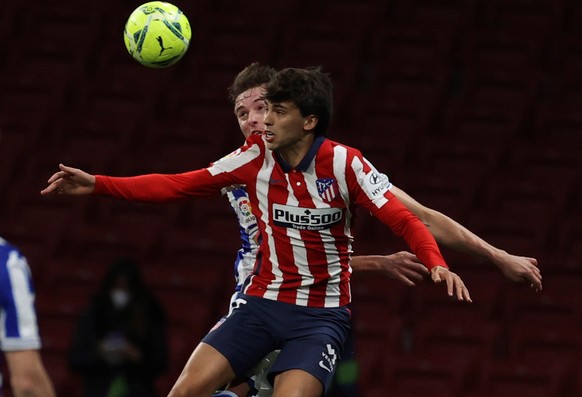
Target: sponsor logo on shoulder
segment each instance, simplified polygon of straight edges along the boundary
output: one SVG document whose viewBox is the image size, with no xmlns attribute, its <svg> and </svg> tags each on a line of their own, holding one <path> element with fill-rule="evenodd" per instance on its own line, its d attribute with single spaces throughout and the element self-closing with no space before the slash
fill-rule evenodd
<svg viewBox="0 0 582 397">
<path fill-rule="evenodd" d="M 275 225 L 300 230 L 319 230 L 328 229 L 341 222 L 343 215 L 343 209 L 339 208 L 307 208 L 284 205 L 273 203 L 273 220 Z"/>
<path fill-rule="evenodd" d="M 384 174 L 378 173 L 377 171 L 373 171 L 367 175 L 364 183 L 366 188 L 371 195 L 375 197 L 382 195 L 386 192 L 390 184 L 388 177 Z"/>
</svg>

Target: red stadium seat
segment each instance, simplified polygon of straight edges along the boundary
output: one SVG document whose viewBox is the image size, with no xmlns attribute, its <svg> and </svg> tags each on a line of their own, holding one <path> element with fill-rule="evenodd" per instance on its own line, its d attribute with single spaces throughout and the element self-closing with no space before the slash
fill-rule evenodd
<svg viewBox="0 0 582 397">
<path fill-rule="evenodd" d="M 156 386 L 161 394 L 167 394 L 171 389 L 178 378 L 189 357 L 200 340 L 200 336 L 192 333 L 192 330 L 188 327 L 174 324 L 170 324 L 167 328 L 167 338 L 169 346 L 169 350 L 168 369 L 156 380 Z"/>
<path fill-rule="evenodd" d="M 567 190 L 551 189 L 541 180 L 535 181 L 518 176 L 522 172 L 516 172 L 515 175 L 500 177 L 491 182 L 487 196 L 487 206 L 499 216 L 516 223 L 525 225 L 534 215 L 536 220 L 537 237 L 542 244 L 547 240 L 557 217 L 564 212 L 569 197 Z M 559 185 L 558 181 L 548 181 L 549 186 L 553 183 Z"/>
<path fill-rule="evenodd" d="M 455 34 L 467 24 L 471 24 L 474 20 L 476 16 L 477 8 L 475 2 L 470 0 L 457 0 L 442 2 L 433 2 L 429 0 L 416 0 L 407 2 L 406 1 L 400 2 L 408 8 L 412 24 L 423 26 L 428 26 L 451 32 L 451 34 Z"/>
<path fill-rule="evenodd" d="M 53 318 L 65 321 L 74 321 L 89 304 L 93 294 L 97 291 L 97 285 L 88 283 L 87 282 L 76 284 L 63 280 L 63 282 L 54 281 L 49 288 L 44 289 L 37 292 L 36 301 L 36 305 L 39 318 Z"/>
<path fill-rule="evenodd" d="M 42 342 L 42 350 L 43 354 L 48 354 L 59 355 L 66 357 L 68 353 L 69 347 L 73 339 L 73 333 L 76 326 L 76 322 L 74 317 L 62 317 L 50 316 L 44 312 L 42 316 L 39 317 L 39 330 Z"/>
<path fill-rule="evenodd" d="M 216 294 L 221 294 L 228 290 L 226 287 L 225 272 L 218 267 L 223 264 L 202 263 L 202 255 L 199 263 L 164 263 L 157 266 L 146 266 L 143 270 L 145 280 L 148 285 L 157 290 L 179 290 L 188 291 L 194 296 L 199 296 L 202 300 L 213 302 L 215 298 Z"/>
<path fill-rule="evenodd" d="M 428 28 L 424 25 L 405 24 L 398 26 L 388 24 L 378 28 L 371 42 L 370 57 L 372 72 L 376 79 L 381 80 L 389 78 L 415 79 L 427 81 L 443 82 L 447 75 L 451 60 L 451 51 L 452 41 L 450 35 L 446 31 Z"/>
<path fill-rule="evenodd" d="M 456 319 L 432 317 L 426 320 L 420 319 L 415 326 L 411 334 L 413 351 L 420 354 L 430 355 L 436 357 L 451 357 L 457 359 L 473 359 L 477 360 L 488 357 L 493 358 L 498 351 L 501 341 L 501 323 L 484 319 L 480 320 L 460 316 Z"/>
<path fill-rule="evenodd" d="M 386 390 L 392 396 L 406 397 L 435 396 L 443 397 L 461 395 L 475 377 L 475 365 L 471 360 L 461 357 L 447 357 L 445 365 L 442 356 L 412 355 L 403 355 L 389 359 L 390 376 L 386 378 Z"/>
<path fill-rule="evenodd" d="M 516 255 L 532 256 L 534 257 L 540 253 L 546 245 L 547 241 L 547 230 L 532 228 L 527 224 L 521 222 L 513 217 L 500 216 L 500 212 L 493 208 L 474 212 L 469 218 L 466 224 L 467 227 L 486 241 L 495 246 L 500 247 L 509 252 Z"/>
<path fill-rule="evenodd" d="M 70 227 L 65 236 L 66 249 L 60 253 L 63 257 L 82 260 L 86 258 L 103 261 L 105 263 L 110 263 L 121 257 L 134 258 L 139 261 L 147 258 L 152 248 L 143 237 L 149 231 L 136 231 L 133 234 L 129 235 L 121 231 L 110 229 L 104 229 L 102 225 L 81 224 Z"/>
<path fill-rule="evenodd" d="M 470 30 L 463 40 L 461 52 L 462 60 L 471 71 L 477 69 L 484 73 L 499 71 L 504 71 L 518 79 L 528 72 L 539 67 L 539 62 L 543 49 L 544 42 L 535 35 L 519 35 L 513 34 L 508 30 L 501 28 L 485 25 L 484 27 Z"/>
<path fill-rule="evenodd" d="M 334 139 L 353 147 L 357 147 L 367 159 L 371 161 L 379 170 L 391 176 L 393 171 L 401 168 L 409 158 L 415 147 L 415 137 L 424 133 L 426 127 L 425 120 L 413 113 L 396 109 L 392 111 L 380 112 L 373 112 L 365 117 L 352 119 L 349 125 L 347 124 L 343 128 L 333 129 Z M 358 99 L 364 101 L 368 100 L 362 94 Z M 378 136 L 384 137 L 379 141 Z M 365 106 L 362 102 L 361 106 Z"/>
<path fill-rule="evenodd" d="M 559 1 L 543 0 L 537 0 L 524 2 L 517 0 L 496 0 L 488 2 L 483 11 L 485 21 L 494 26 L 503 29 L 508 35 L 537 37 L 541 40 L 546 38 L 555 31 L 562 17 L 563 2 Z"/>
<path fill-rule="evenodd" d="M 550 275 L 543 278 L 544 290 L 540 295 L 527 290 L 527 286 L 516 286 L 506 289 L 505 301 L 506 301 L 504 317 L 506 322 L 511 323 L 529 324 L 533 327 L 539 325 L 554 324 L 558 327 L 568 324 L 576 326 L 580 324 L 582 303 L 582 297 L 579 285 L 582 277 L 573 275 L 555 276 Z"/>
<path fill-rule="evenodd" d="M 558 396 L 563 395 L 567 377 L 567 369 L 557 363 L 542 366 L 525 360 L 486 360 L 483 365 L 483 370 L 481 380 L 481 389 L 490 395 L 499 396 L 533 396 L 537 397 Z"/>
<path fill-rule="evenodd" d="M 399 355 L 397 350 L 396 352 L 390 344 L 380 338 L 367 338 L 356 333 L 355 342 L 356 353 L 355 354 L 358 365 L 358 384 L 361 391 L 365 392 L 371 387 L 379 384 L 386 388 L 385 381 L 389 373 L 389 368 L 384 365 L 386 355 L 387 356 Z"/>
<path fill-rule="evenodd" d="M 61 353 L 45 353 L 41 351 L 43 364 L 56 390 L 59 394 L 73 396 L 81 394 L 82 380 L 80 376 L 70 370 L 67 363 L 66 356 Z"/>
<path fill-rule="evenodd" d="M 334 107 L 338 112 L 346 106 L 350 106 L 352 95 L 357 84 L 357 79 L 360 68 L 360 61 L 363 49 L 360 44 L 364 33 L 355 29 L 347 30 L 332 23 L 319 22 L 313 25 L 302 25 L 294 24 L 285 29 L 285 34 L 282 40 L 282 46 L 279 51 L 280 57 L 278 64 L 290 67 L 322 66 L 334 79 Z"/>
<path fill-rule="evenodd" d="M 575 396 L 580 395 L 582 395 L 582 367 L 579 366 L 577 370 L 574 373 L 571 378 L 571 395 Z"/>
<path fill-rule="evenodd" d="M 460 262 L 464 265 L 457 270 L 454 266 L 453 271 L 457 272 L 463 279 L 471 295 L 473 303 L 458 301 L 454 298 L 447 295 L 445 287 L 441 285 L 436 285 L 428 280 L 416 287 L 412 293 L 413 300 L 409 315 L 412 321 L 419 324 L 425 321 L 448 323 L 454 324 L 474 322 L 478 324 L 497 319 L 499 315 L 498 311 L 503 289 L 503 276 L 499 273 L 482 269 L 483 265 L 477 262 L 466 260 Z"/>
<path fill-rule="evenodd" d="M 356 340 L 365 339 L 370 341 L 375 339 L 383 341 L 386 349 L 393 353 L 400 352 L 403 348 L 403 321 L 398 317 L 386 313 L 382 305 L 377 305 L 368 304 L 360 306 L 353 306 L 353 326 L 356 337 Z"/>
<path fill-rule="evenodd" d="M 399 281 L 391 279 L 385 276 L 371 275 L 359 275 L 355 274 L 352 279 L 352 299 L 355 311 L 359 311 L 360 308 L 367 312 L 380 310 L 385 313 L 397 315 L 404 312 L 409 302 L 411 293 L 413 293 L 412 288 Z M 370 312 L 370 319 L 375 316 Z"/>
<path fill-rule="evenodd" d="M 509 324 L 508 350 L 511 357 L 527 360 L 533 363 L 538 363 L 542 366 L 548 363 L 558 363 L 565 366 L 573 366 L 577 365 L 579 358 L 582 353 L 582 339 L 580 335 L 580 327 L 574 327 L 570 324 L 556 322 L 549 324 L 541 324 L 534 326 L 528 323 L 516 323 Z"/>
<path fill-rule="evenodd" d="M 166 311 L 169 321 L 169 328 L 182 327 L 188 331 L 192 349 L 220 318 L 221 316 L 226 314 L 228 307 L 221 308 L 221 311 L 214 307 L 211 301 L 208 301 L 195 290 L 175 289 L 154 289 L 154 293 Z"/>
</svg>

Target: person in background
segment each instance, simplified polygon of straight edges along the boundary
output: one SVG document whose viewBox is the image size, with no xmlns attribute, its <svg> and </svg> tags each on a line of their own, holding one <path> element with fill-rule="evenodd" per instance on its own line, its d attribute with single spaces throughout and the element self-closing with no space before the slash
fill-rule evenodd
<svg viewBox="0 0 582 397">
<path fill-rule="evenodd" d="M 81 374 L 84 379 L 84 387 L 83 396 L 88 397 L 154 397 L 158 395 L 154 383 L 156 378 L 165 371 L 168 361 L 168 350 L 166 334 L 166 315 L 164 309 L 144 285 L 138 265 L 133 260 L 119 259 L 109 269 L 86 311 L 80 316 L 69 354 L 69 363 L 72 369 Z"/>
<path fill-rule="evenodd" d="M 34 305 L 35 296 L 31 273 L 26 259 L 18 249 L 0 237 L 0 349 L 4 354 L 10 377 L 10 384 L 14 397 L 55 397 L 54 387 L 42 362 L 40 351 L 41 344 Z M 0 375 L 0 396 L 2 385 L 2 379 Z"/>
</svg>

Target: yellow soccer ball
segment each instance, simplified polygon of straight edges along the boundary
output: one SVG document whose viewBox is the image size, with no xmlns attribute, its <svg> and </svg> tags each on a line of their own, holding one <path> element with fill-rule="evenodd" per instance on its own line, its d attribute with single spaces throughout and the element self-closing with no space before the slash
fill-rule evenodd
<svg viewBox="0 0 582 397">
<path fill-rule="evenodd" d="M 191 29 L 188 19 L 178 7 L 166 2 L 154 1 L 143 4 L 133 11 L 129 17 L 124 30 L 124 41 L 129 54 L 136 60 L 143 65 L 154 68 L 161 68 L 171 66 L 180 60 L 188 49 L 191 37 Z"/>
</svg>

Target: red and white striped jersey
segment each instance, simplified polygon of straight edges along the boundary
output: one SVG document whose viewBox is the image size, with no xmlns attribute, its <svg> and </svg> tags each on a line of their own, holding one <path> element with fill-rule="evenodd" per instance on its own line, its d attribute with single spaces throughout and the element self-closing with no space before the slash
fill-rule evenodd
<svg viewBox="0 0 582 397">
<path fill-rule="evenodd" d="M 356 206 L 364 207 L 404 239 L 415 254 L 429 268 L 446 265 L 432 236 L 420 220 L 401 204 L 389 190 L 390 184 L 387 176 L 378 172 L 357 150 L 321 137 L 317 138 L 306 156 L 296 168 L 292 169 L 274 152 L 268 150 L 260 136 L 251 136 L 241 148 L 205 169 L 172 175 L 155 174 L 124 178 L 96 176 L 95 194 L 105 194 L 134 201 L 163 202 L 194 196 L 207 196 L 219 193 L 222 187 L 245 183 L 260 232 L 260 246 L 253 273 L 243 290 L 247 294 L 304 306 L 319 307 L 338 307 L 350 303 L 350 267 Z"/>
</svg>

